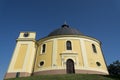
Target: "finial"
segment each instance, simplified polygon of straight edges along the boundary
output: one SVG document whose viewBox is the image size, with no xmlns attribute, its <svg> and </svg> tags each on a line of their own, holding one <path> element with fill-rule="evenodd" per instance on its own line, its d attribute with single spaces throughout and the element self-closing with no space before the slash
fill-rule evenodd
<svg viewBox="0 0 120 80">
<path fill-rule="evenodd" d="M 67 24 L 66 20 L 65 19 L 64 24 L 68 25 Z"/>
<path fill-rule="evenodd" d="M 64 25 L 63 23 L 62 28 L 67 28 L 65 27 L 69 28 L 69 24 L 68 26 L 65 19 Z"/>
</svg>

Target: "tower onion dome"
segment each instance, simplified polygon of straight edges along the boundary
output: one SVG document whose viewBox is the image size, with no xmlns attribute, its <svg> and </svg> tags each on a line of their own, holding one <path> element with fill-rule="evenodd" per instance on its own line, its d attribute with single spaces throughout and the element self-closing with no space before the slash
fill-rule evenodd
<svg viewBox="0 0 120 80">
<path fill-rule="evenodd" d="M 55 30 L 48 35 L 48 37 L 51 36 L 64 35 L 83 35 L 81 32 L 73 28 L 69 27 L 69 25 L 65 24 L 64 24 L 61 26 L 62 27 Z"/>
</svg>

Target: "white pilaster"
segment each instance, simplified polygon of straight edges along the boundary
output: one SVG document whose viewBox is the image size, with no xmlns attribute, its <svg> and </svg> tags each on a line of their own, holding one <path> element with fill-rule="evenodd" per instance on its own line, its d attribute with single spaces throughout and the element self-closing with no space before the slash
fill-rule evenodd
<svg viewBox="0 0 120 80">
<path fill-rule="evenodd" d="M 57 64 L 56 63 L 57 51 L 57 40 L 55 38 L 53 41 L 53 48 L 52 61 L 52 67 L 56 66 Z"/>
<path fill-rule="evenodd" d="M 82 54 L 84 65 L 84 67 L 88 67 L 88 63 L 87 58 L 86 49 L 85 44 L 83 39 L 80 39 L 81 46 Z"/>
</svg>

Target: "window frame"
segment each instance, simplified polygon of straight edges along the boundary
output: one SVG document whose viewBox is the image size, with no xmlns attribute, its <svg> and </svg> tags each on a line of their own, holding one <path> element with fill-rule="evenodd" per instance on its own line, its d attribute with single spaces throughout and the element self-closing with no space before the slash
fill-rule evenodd
<svg viewBox="0 0 120 80">
<path fill-rule="evenodd" d="M 41 49 L 41 54 L 44 54 L 46 51 L 46 44 L 42 44 Z"/>
<path fill-rule="evenodd" d="M 46 63 L 44 61 L 40 61 L 39 64 L 41 66 L 42 66 Z M 41 65 L 41 63 L 42 63 L 42 64 Z"/>
<path fill-rule="evenodd" d="M 66 43 L 66 50 L 72 50 L 72 42 L 69 40 L 67 40 Z"/>
<path fill-rule="evenodd" d="M 38 66 L 39 68 L 44 66 L 45 64 L 45 60 L 40 60 L 38 64 Z M 43 62 L 43 64 L 41 66 L 40 63 Z"/>
<path fill-rule="evenodd" d="M 92 49 L 94 53 L 97 53 L 97 50 L 95 44 L 92 44 Z"/>
</svg>

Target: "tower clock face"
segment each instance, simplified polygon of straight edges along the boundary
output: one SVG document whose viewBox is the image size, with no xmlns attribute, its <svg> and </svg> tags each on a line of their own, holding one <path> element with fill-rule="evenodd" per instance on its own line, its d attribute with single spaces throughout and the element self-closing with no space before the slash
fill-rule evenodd
<svg viewBox="0 0 120 80">
<path fill-rule="evenodd" d="M 26 31 L 24 34 L 24 37 L 28 37 L 29 35 L 28 31 L 27 33 Z"/>
</svg>

